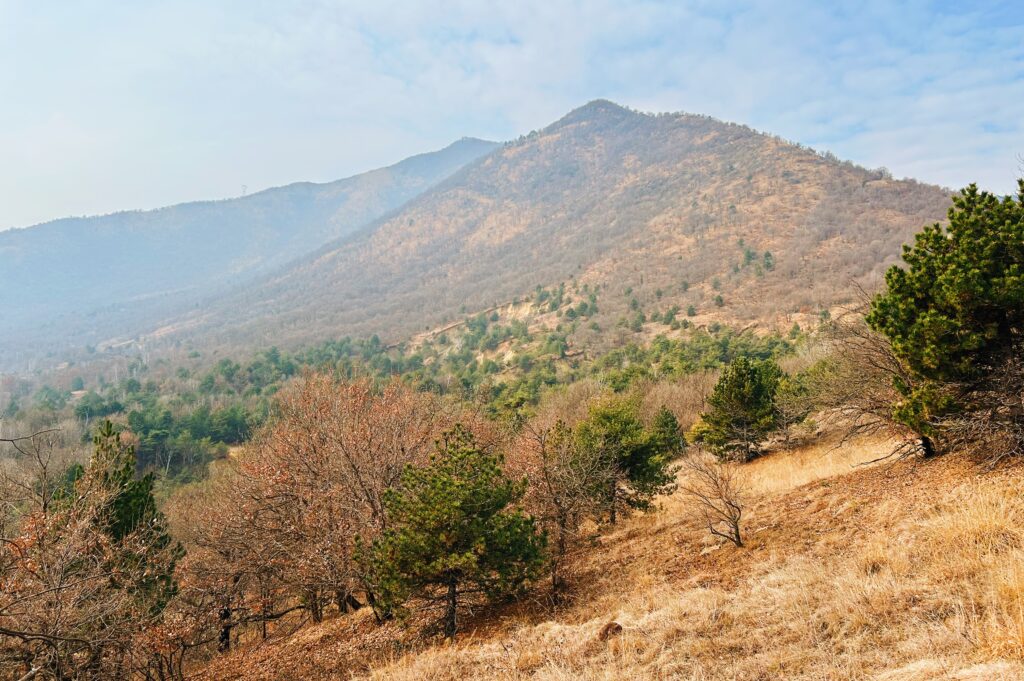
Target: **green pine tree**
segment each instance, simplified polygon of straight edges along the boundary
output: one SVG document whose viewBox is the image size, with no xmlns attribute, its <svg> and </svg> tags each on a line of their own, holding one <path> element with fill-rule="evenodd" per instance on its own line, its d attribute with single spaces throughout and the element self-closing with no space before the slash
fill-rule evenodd
<svg viewBox="0 0 1024 681">
<path fill-rule="evenodd" d="M 778 421 L 775 400 L 782 372 L 773 360 L 759 361 L 741 357 L 734 360 L 725 368 L 707 401 L 709 410 L 701 414 L 701 419 L 691 431 L 691 441 L 708 446 L 715 455 L 722 459 L 735 458 L 746 461 L 757 455 L 759 444 L 767 434 L 777 427 Z"/>
<path fill-rule="evenodd" d="M 140 604 L 152 612 L 161 610 L 177 590 L 173 577 L 175 564 L 184 551 L 172 540 L 163 514 L 158 511 L 153 494 L 154 479 L 151 473 L 141 477 L 136 476 L 136 459 L 134 447 L 124 444 L 111 422 L 107 419 L 99 426 L 93 439 L 94 452 L 87 469 L 73 473 L 75 480 L 90 478 L 89 484 L 97 484 L 110 493 L 106 501 L 104 530 L 119 547 L 117 560 L 123 562 L 124 573 L 133 575 L 133 583 L 120 586 L 132 589 Z"/>
<path fill-rule="evenodd" d="M 651 428 L 652 437 L 656 447 L 660 451 L 674 455 L 682 452 L 685 442 L 678 421 L 673 413 L 663 405 L 656 415 Z"/>
<path fill-rule="evenodd" d="M 458 628 L 458 613 L 466 597 L 481 594 L 491 602 L 517 594 L 528 580 L 535 578 L 543 567 L 546 539 L 537 529 L 533 518 L 514 508 L 525 492 L 526 481 L 512 481 L 503 474 L 501 457 L 482 450 L 467 429 L 458 427 L 443 436 L 427 466 L 406 468 L 399 487 L 388 492 L 385 501 L 390 527 L 368 548 L 359 552 L 374 594 L 374 608 L 383 613 L 399 612 L 411 598 L 418 597 L 441 604 L 444 636 L 454 638 Z"/>
<path fill-rule="evenodd" d="M 905 267 L 892 267 L 886 274 L 887 290 L 873 300 L 867 320 L 872 328 L 888 337 L 895 354 L 908 368 L 912 380 L 895 385 L 902 398 L 894 407 L 894 418 L 924 436 L 925 452 L 932 452 L 929 438 L 938 435 L 935 424 L 943 415 L 981 406 L 974 402 L 993 392 L 983 384 L 1010 360 L 1019 355 L 1024 324 L 1024 180 L 1020 180 L 1018 196 L 1001 199 L 972 185 L 953 199 L 948 227 L 935 223 L 916 235 L 914 246 L 904 246 Z"/>
<path fill-rule="evenodd" d="M 598 402 L 591 406 L 587 418 L 580 423 L 576 431 L 579 446 L 605 461 L 611 472 L 606 490 L 594 492 L 603 496 L 609 522 L 615 524 L 621 506 L 642 510 L 649 508 L 655 496 L 667 493 L 673 489 L 674 477 L 671 462 L 681 449 L 678 424 L 671 413 L 663 409 L 651 429 L 645 427 L 639 415 L 637 400 L 615 396 Z"/>
</svg>

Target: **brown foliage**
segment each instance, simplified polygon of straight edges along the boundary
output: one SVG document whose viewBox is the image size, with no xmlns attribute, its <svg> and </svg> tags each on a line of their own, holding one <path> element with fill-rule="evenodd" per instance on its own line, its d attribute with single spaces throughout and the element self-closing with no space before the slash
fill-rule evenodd
<svg viewBox="0 0 1024 681">
<path fill-rule="evenodd" d="M 119 678 L 131 672 L 152 673 L 159 669 L 170 673 L 151 645 L 152 629 L 159 624 L 161 614 L 139 595 L 150 577 L 146 565 L 130 560 L 131 556 L 149 555 L 151 560 L 158 560 L 158 550 L 148 544 L 154 537 L 141 527 L 116 541 L 106 530 L 110 503 L 115 493 L 104 484 L 102 472 L 90 470 L 73 484 L 66 477 L 69 461 L 60 447 L 60 433 L 53 431 L 8 440 L 18 455 L 5 461 L 0 479 L 0 676 L 7 678 Z"/>
<path fill-rule="evenodd" d="M 822 423 L 842 429 L 844 441 L 860 436 L 877 435 L 901 437 L 901 443 L 891 454 L 901 456 L 917 451 L 918 443 L 914 433 L 893 418 L 893 407 L 901 398 L 894 385 L 898 381 L 906 385 L 913 385 L 913 378 L 894 353 L 888 339 L 869 328 L 864 320 L 862 307 L 842 317 L 828 328 L 826 338 L 831 354 L 810 377 L 809 396 L 814 409 L 819 410 Z"/>
<path fill-rule="evenodd" d="M 514 444 L 516 473 L 524 473 L 530 482 L 525 503 L 551 537 L 551 553 L 549 560 L 553 592 L 556 598 L 562 583 L 561 569 L 572 549 L 577 545 L 581 524 L 586 518 L 599 512 L 601 507 L 595 490 L 605 490 L 615 475 L 605 458 L 596 456 L 576 444 L 571 426 L 560 420 L 551 425 L 534 421 L 526 424 Z"/>
<path fill-rule="evenodd" d="M 641 410 L 645 422 L 652 422 L 661 406 L 670 410 L 676 418 L 683 432 L 688 431 L 699 418 L 701 413 L 705 408 L 705 400 L 713 389 L 718 377 L 718 372 L 706 370 L 688 374 L 669 380 L 663 380 L 638 386 L 637 391 L 642 397 Z"/>
<path fill-rule="evenodd" d="M 590 381 L 581 381 L 548 396 L 537 414 L 525 424 L 510 445 L 507 466 L 515 477 L 526 477 L 529 481 L 524 504 L 548 533 L 550 540 L 550 567 L 553 595 L 556 601 L 563 584 L 562 570 L 570 554 L 578 547 L 582 522 L 588 517 L 600 512 L 599 501 L 594 490 L 605 489 L 614 476 L 607 460 L 591 455 L 576 445 L 573 429 L 586 415 L 590 402 L 606 392 L 600 384 Z"/>
<path fill-rule="evenodd" d="M 256 622 L 265 636 L 266 623 L 300 607 L 318 622 L 332 600 L 341 612 L 361 605 L 355 594 L 366 589 L 353 556 L 357 540 L 371 541 L 387 524 L 383 501 L 385 490 L 396 485 L 405 466 L 425 462 L 438 436 L 458 422 L 475 427 L 485 445 L 493 445 L 496 434 L 482 426 L 482 420 L 435 395 L 416 391 L 397 381 L 376 388 L 370 380 L 343 382 L 325 374 L 308 374 L 281 393 L 274 416 L 237 460 L 215 472 L 207 483 L 174 499 L 169 512 L 191 552 L 182 566 L 193 604 L 218 614 L 220 648 L 230 647 L 236 626 Z"/>
</svg>

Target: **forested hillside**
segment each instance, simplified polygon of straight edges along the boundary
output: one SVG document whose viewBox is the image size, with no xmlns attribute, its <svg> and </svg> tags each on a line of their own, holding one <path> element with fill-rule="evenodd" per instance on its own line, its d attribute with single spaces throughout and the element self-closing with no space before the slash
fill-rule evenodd
<svg viewBox="0 0 1024 681">
<path fill-rule="evenodd" d="M 1024 128 L 1024 16 L 1018 3 L 853 3 L 608 0 L 597 2 L 0 2 L 0 590 L 0 681 L 1024 681 Z"/>
</svg>

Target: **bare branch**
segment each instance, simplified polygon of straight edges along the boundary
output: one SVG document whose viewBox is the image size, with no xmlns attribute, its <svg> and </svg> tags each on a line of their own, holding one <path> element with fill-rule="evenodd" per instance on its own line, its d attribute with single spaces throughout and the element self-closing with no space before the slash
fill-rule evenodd
<svg viewBox="0 0 1024 681">
<path fill-rule="evenodd" d="M 738 547 L 743 545 L 741 534 L 741 523 L 743 511 L 743 493 L 737 474 L 736 464 L 720 462 L 705 452 L 697 450 L 685 458 L 682 464 L 684 479 L 680 486 L 684 494 L 690 498 L 708 530 L 712 535 L 728 540 Z"/>
</svg>

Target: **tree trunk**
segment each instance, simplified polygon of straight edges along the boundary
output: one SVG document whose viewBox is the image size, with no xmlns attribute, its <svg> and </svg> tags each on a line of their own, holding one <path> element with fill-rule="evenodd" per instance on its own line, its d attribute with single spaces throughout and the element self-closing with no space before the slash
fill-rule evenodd
<svg viewBox="0 0 1024 681">
<path fill-rule="evenodd" d="M 617 518 L 617 480 L 612 479 L 609 490 L 609 502 L 610 506 L 609 513 L 609 521 L 611 525 L 615 525 Z"/>
<path fill-rule="evenodd" d="M 558 572 L 559 560 L 557 555 L 550 560 L 552 599 L 553 603 L 557 604 L 559 599 L 559 583 Z"/>
<path fill-rule="evenodd" d="M 392 619 L 393 614 L 390 610 L 379 607 L 375 596 L 368 586 L 365 591 L 368 604 L 371 608 L 377 623 L 381 625 L 384 621 Z"/>
<path fill-rule="evenodd" d="M 359 610 L 364 605 L 356 599 L 352 593 L 344 590 L 337 590 L 335 593 L 335 601 L 339 611 L 342 614 Z"/>
<path fill-rule="evenodd" d="M 732 540 L 736 547 L 742 547 L 743 545 L 741 534 L 740 524 L 738 519 L 737 519 L 730 522 L 732 533 Z"/>
<path fill-rule="evenodd" d="M 323 617 L 321 600 L 319 590 L 308 590 L 306 596 L 307 601 L 306 606 L 314 622 L 318 623 L 322 622 Z"/>
<path fill-rule="evenodd" d="M 232 611 L 230 606 L 225 606 L 220 610 L 219 617 L 221 623 L 218 641 L 218 649 L 221 653 L 230 650 L 231 642 L 231 634 L 232 630 L 231 619 Z"/>
<path fill-rule="evenodd" d="M 920 442 L 923 452 L 923 458 L 927 459 L 932 458 L 938 454 L 931 439 L 927 436 L 921 436 Z"/>
<path fill-rule="evenodd" d="M 566 525 L 568 521 L 563 518 L 559 521 L 558 536 L 555 551 L 551 561 L 552 597 L 554 605 L 558 603 L 560 599 L 559 595 L 561 584 L 559 573 L 559 568 L 563 560 L 567 550 Z"/>
<path fill-rule="evenodd" d="M 457 579 L 451 576 L 449 579 L 446 609 L 444 624 L 444 633 L 446 638 L 450 639 L 454 639 L 457 631 Z"/>
<path fill-rule="evenodd" d="M 261 589 L 260 610 L 261 620 L 260 624 L 261 628 L 261 639 L 266 641 L 268 633 L 267 620 L 267 615 L 271 612 L 270 599 L 265 587 L 261 583 Z"/>
</svg>

